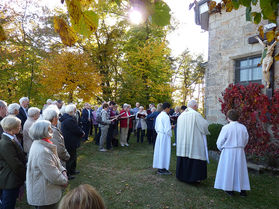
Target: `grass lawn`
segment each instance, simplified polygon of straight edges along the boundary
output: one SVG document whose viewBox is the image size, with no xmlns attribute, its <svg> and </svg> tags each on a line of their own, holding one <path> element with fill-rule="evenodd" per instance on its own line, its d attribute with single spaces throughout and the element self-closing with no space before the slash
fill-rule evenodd
<svg viewBox="0 0 279 209">
<path fill-rule="evenodd" d="M 122 209 L 126 208 L 137 209 L 161 209 L 165 208 L 176 209 L 199 208 L 205 209 L 209 208 L 228 209 L 230 208 L 235 209 L 237 208 L 246 209 L 266 208 L 271 209 L 279 208 L 279 176 L 275 176 L 268 174 L 262 174 L 260 175 L 249 172 L 251 190 L 248 194 L 248 197 L 240 197 L 238 194 L 233 197 L 227 196 L 223 191 L 214 189 L 213 187 L 217 167 L 217 163 L 213 161 L 208 165 L 208 178 L 199 185 L 194 186 L 178 181 L 175 176 L 176 163 L 175 148 L 172 148 L 172 154 L 170 170 L 174 175 L 168 176 L 159 176 L 155 174 L 156 170 L 152 168 L 153 154 L 153 148 L 146 141 L 142 144 L 137 144 L 135 138 L 132 136 L 129 147 L 118 147 L 109 152 L 103 153 L 99 152 L 97 146 L 92 141 L 88 141 L 79 148 L 78 155 L 78 169 L 81 173 L 74 180 L 70 181 L 70 184 L 66 190 L 66 192 L 80 184 L 90 184 L 96 188 L 104 199 L 107 209 Z M 24 202 L 17 204 L 22 209 L 32 208 Z"/>
</svg>

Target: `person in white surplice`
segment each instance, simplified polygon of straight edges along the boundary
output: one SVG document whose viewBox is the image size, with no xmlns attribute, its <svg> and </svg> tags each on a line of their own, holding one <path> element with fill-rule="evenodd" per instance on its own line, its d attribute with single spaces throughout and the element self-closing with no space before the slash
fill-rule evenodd
<svg viewBox="0 0 279 209">
<path fill-rule="evenodd" d="M 208 123 L 197 110 L 199 106 L 195 100 L 190 100 L 187 104 L 187 109 L 178 117 L 177 126 L 177 148 L 176 153 L 177 157 L 176 176 L 178 180 L 188 183 L 198 183 L 202 180 L 205 180 L 207 177 L 207 148 L 205 139 L 205 135 L 209 134 L 208 127 Z"/>
<path fill-rule="evenodd" d="M 157 118 L 156 117 L 155 129 L 157 133 L 156 141 L 154 150 L 153 163 L 153 168 L 157 168 L 158 169 L 157 174 L 165 174 L 167 175 L 172 174 L 168 171 L 169 169 L 170 161 L 171 149 L 171 145 L 172 127 L 170 122 L 170 118 L 168 114 L 170 110 L 170 104 L 168 103 L 163 103 L 163 111 L 159 114 Z"/>
<path fill-rule="evenodd" d="M 228 111 L 227 116 L 229 123 L 223 127 L 219 135 L 217 142 L 217 146 L 221 153 L 216 175 L 214 188 L 224 190 L 227 194 L 232 195 L 234 194 L 234 191 L 240 192 L 240 196 L 247 196 L 246 190 L 250 190 L 250 186 L 247 166 L 245 154 L 244 149 L 248 142 L 249 135 L 245 126 L 237 122 L 239 115 L 237 111 L 232 109 Z"/>
</svg>

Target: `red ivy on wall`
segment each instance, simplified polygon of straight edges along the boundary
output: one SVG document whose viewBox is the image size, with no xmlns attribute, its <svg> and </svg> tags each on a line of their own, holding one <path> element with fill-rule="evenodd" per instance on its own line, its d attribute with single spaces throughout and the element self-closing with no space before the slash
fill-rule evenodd
<svg viewBox="0 0 279 209">
<path fill-rule="evenodd" d="M 279 90 L 276 90 L 271 100 L 270 101 L 266 95 L 262 93 L 263 85 L 255 84 L 251 83 L 247 86 L 236 84 L 230 84 L 225 90 L 222 94 L 223 98 L 218 99 L 221 103 L 221 109 L 222 113 L 226 114 L 230 109 L 235 109 L 239 111 L 240 115 L 239 122 L 245 125 L 248 131 L 249 135 L 249 142 L 246 147 L 246 151 L 251 154 L 264 155 L 271 150 L 275 156 L 279 156 L 279 127 Z M 268 129 L 270 126 L 273 133 L 273 137 L 278 140 L 271 140 L 271 135 Z"/>
</svg>

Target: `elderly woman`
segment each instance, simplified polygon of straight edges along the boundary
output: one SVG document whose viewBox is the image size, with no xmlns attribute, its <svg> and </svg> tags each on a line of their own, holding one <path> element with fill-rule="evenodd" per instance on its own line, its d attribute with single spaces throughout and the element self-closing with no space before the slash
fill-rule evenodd
<svg viewBox="0 0 279 209">
<path fill-rule="evenodd" d="M 40 109 L 39 109 L 35 107 L 32 107 L 28 109 L 28 117 L 23 127 L 23 144 L 24 152 L 28 154 L 33 141 L 31 137 L 29 135 L 29 130 L 30 128 L 36 121 L 40 116 Z"/>
<path fill-rule="evenodd" d="M 39 120 L 32 125 L 29 131 L 30 136 L 32 137 L 33 141 L 29 154 L 27 168 L 26 182 L 27 194 L 27 200 L 29 204 L 34 206 L 38 209 L 44 208 L 51 209 L 55 209 L 62 195 L 62 188 L 67 186 L 68 181 L 67 177 L 66 170 L 61 164 L 58 156 L 56 146 L 49 140 L 52 138 L 52 134 L 51 123 L 45 120 Z"/>
<path fill-rule="evenodd" d="M 77 153 L 77 149 L 80 145 L 81 138 L 84 136 L 84 132 L 82 130 L 79 126 L 76 117 L 76 106 L 73 104 L 71 104 L 66 106 L 65 110 L 65 114 L 59 119 L 61 123 L 61 131 L 65 141 L 65 145 L 67 150 L 70 155 L 70 159 L 66 162 L 66 166 L 68 175 L 74 175 L 79 173 L 76 169 Z M 70 180 L 74 177 L 70 176 Z"/>
<path fill-rule="evenodd" d="M 130 119 L 131 114 L 129 110 L 129 105 L 124 103 L 123 108 L 120 112 L 121 117 L 120 118 L 120 130 L 121 128 L 120 137 L 120 143 L 122 147 L 126 146 L 130 146 L 129 145 L 127 142 L 128 133 L 129 129 L 130 128 L 132 127 L 132 123 L 131 118 Z"/>
<path fill-rule="evenodd" d="M 59 114 L 59 110 L 57 106 L 54 106 L 52 105 L 43 111 L 43 119 L 44 119 L 51 122 L 51 126 L 53 133 L 52 139 L 50 140 L 54 143 L 53 144 L 57 146 L 57 153 L 63 167 L 66 167 L 66 161 L 68 161 L 70 157 L 70 156 L 65 147 L 64 138 L 62 135 L 61 131 L 56 127 L 57 125 Z"/>
<path fill-rule="evenodd" d="M 0 209 L 6 209 L 15 208 L 16 200 L 18 196 L 20 187 L 24 184 L 25 179 L 26 175 L 26 168 L 25 166 L 26 162 L 25 155 L 20 144 L 17 140 L 15 135 L 20 131 L 21 127 L 21 120 L 13 116 L 8 116 L 1 120 L 1 125 L 4 131 L 1 138 L 0 143 L 0 190 L 2 190 L 0 205 Z"/>
<path fill-rule="evenodd" d="M 15 116 L 19 114 L 20 105 L 16 103 L 11 103 L 13 104 L 8 105 L 8 115 L 12 115 Z"/>
<path fill-rule="evenodd" d="M 137 143 L 139 143 L 139 139 L 141 136 L 141 143 L 143 143 L 143 139 L 145 135 L 145 130 L 147 129 L 147 125 L 145 120 L 147 115 L 146 111 L 145 111 L 143 106 L 141 106 L 140 105 L 139 110 L 136 114 L 136 122 L 137 138 Z"/>
</svg>

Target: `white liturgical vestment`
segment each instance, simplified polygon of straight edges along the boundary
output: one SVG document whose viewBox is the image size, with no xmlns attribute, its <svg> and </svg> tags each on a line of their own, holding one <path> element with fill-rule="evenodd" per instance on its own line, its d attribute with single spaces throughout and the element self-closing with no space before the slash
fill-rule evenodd
<svg viewBox="0 0 279 209">
<path fill-rule="evenodd" d="M 167 113 L 163 111 L 156 117 L 155 129 L 157 133 L 157 136 L 154 150 L 153 163 L 153 168 L 164 169 L 164 168 L 168 170 L 169 170 L 170 161 L 171 149 L 171 141 L 172 131 L 171 127 L 170 118 L 167 114 Z"/>
<path fill-rule="evenodd" d="M 188 108 L 188 111 L 184 111 L 178 118 L 177 125 L 177 151 L 176 155 L 179 157 L 187 157 L 191 159 L 201 160 L 206 161 L 207 159 L 206 155 L 206 151 L 207 151 L 205 146 L 204 135 L 205 135 L 209 134 L 208 129 L 208 122 L 203 118 L 201 114 L 191 108 Z"/>
<path fill-rule="evenodd" d="M 245 126 L 237 122 L 231 122 L 224 126 L 223 126 L 218 138 L 217 142 L 217 146 L 221 153 L 219 161 L 216 175 L 214 188 L 223 190 L 228 191 L 236 191 L 240 192 L 242 190 L 250 190 L 250 186 L 247 167 L 245 154 L 244 149 L 248 141 L 249 136 L 247 130 Z"/>
</svg>

